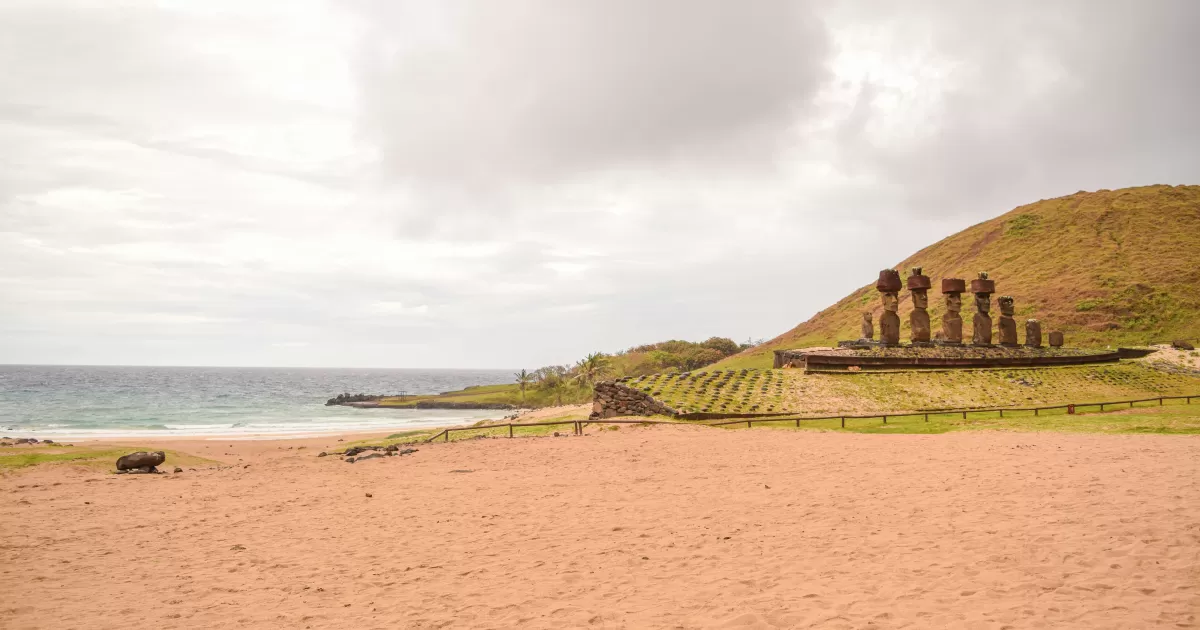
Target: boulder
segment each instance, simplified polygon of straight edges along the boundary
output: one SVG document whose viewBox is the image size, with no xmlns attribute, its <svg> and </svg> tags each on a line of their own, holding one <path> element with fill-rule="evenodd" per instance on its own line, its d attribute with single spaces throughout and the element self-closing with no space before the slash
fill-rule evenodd
<svg viewBox="0 0 1200 630">
<path fill-rule="evenodd" d="M 1195 349 L 1192 344 L 1186 341 L 1182 340 L 1174 340 L 1171 344 L 1173 348 L 1182 350 L 1186 350 L 1190 351 Z"/>
<path fill-rule="evenodd" d="M 142 469 L 146 469 L 145 472 L 155 472 L 157 466 L 162 464 L 165 460 L 165 454 L 162 450 L 155 452 L 136 452 L 123 456 L 117 460 L 116 465 L 118 471 L 124 471 Z"/>
</svg>

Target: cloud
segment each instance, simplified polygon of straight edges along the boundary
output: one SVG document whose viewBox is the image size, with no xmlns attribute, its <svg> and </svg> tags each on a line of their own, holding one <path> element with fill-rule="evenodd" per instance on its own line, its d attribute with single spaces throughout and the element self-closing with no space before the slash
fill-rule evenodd
<svg viewBox="0 0 1200 630">
<path fill-rule="evenodd" d="M 532 367 L 668 338 L 769 337 L 798 323 L 912 251 L 1018 204 L 1082 189 L 1200 181 L 1198 76 L 1187 64 L 1200 53 L 1187 28 L 1199 21 L 1195 3 L 939 3 L 675 0 L 469 1 L 296 0 L 281 3 L 33 0 L 0 6 L 0 357 L 27 362 Z"/>
<path fill-rule="evenodd" d="M 770 162 L 787 136 L 779 133 L 804 112 L 825 78 L 826 32 L 806 3 L 784 0 L 756 1 L 753 10 L 718 0 L 614 0 L 565 3 L 519 0 L 512 2 L 459 1 L 436 3 L 400 2 L 381 12 L 381 4 L 368 5 L 372 27 L 365 41 L 361 101 L 368 112 L 363 135 L 379 145 L 388 172 L 400 181 L 470 190 L 552 182 L 610 169 L 655 168 L 663 162 L 712 160 L 718 169 Z"/>
<path fill-rule="evenodd" d="M 845 125 L 850 132 L 842 146 L 839 168 L 868 175 L 893 192 L 906 211 L 941 216 L 965 213 L 993 214 L 1016 205 L 1076 191 L 1157 183 L 1194 183 L 1200 173 L 1200 154 L 1193 149 L 1200 136 L 1200 118 L 1190 113 L 1200 96 L 1200 74 L 1191 71 L 1189 59 L 1200 58 L 1200 45 L 1193 28 L 1200 20 L 1200 5 L 1186 0 L 1157 0 L 1139 3 L 1056 2 L 947 3 L 857 3 L 838 18 L 850 29 L 882 34 L 865 45 L 898 60 L 920 58 L 940 72 L 919 84 L 919 89 L 899 90 L 867 72 L 861 73 L 861 96 Z M 918 130 L 915 134 L 896 133 L 895 119 Z"/>
</svg>

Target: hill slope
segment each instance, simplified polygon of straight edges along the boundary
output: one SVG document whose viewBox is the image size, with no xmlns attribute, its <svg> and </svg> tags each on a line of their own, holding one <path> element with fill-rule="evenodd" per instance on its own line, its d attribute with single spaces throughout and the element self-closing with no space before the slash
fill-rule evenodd
<svg viewBox="0 0 1200 630">
<path fill-rule="evenodd" d="M 1178 338 L 1200 338 L 1200 186 L 1158 186 L 1084 192 L 1029 204 L 969 228 L 917 252 L 895 266 L 905 278 L 909 267 L 921 266 L 934 282 L 929 309 L 935 333 L 944 309 L 937 288 L 940 277 L 974 278 L 978 271 L 988 271 L 996 282 L 997 294 L 1015 296 L 1019 329 L 1023 339 L 1023 319 L 1035 316 L 1043 322 L 1044 331 L 1063 330 L 1070 346 L 1139 345 Z M 872 278 L 870 283 L 775 339 L 718 363 L 714 368 L 771 367 L 772 350 L 834 344 L 837 340 L 857 338 L 862 311 L 871 310 L 877 321 L 882 309 Z M 905 341 L 911 296 L 903 290 L 899 305 Z M 970 299 L 964 299 L 963 314 L 969 336 Z"/>
</svg>

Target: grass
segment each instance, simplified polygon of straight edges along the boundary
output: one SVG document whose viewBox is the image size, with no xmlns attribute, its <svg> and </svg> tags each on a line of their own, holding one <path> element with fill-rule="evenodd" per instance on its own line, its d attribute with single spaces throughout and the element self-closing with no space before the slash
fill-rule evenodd
<svg viewBox="0 0 1200 630">
<path fill-rule="evenodd" d="M 45 445 L 39 444 L 31 446 L 18 446 L 0 450 L 0 470 L 13 470 L 43 464 L 68 464 L 84 466 L 89 468 L 115 470 L 115 462 L 119 457 L 133 452 L 159 450 L 142 447 L 124 447 L 116 448 L 106 447 L 70 446 L 55 444 Z M 216 462 L 184 453 L 173 451 L 166 451 L 166 461 L 161 467 L 209 465 Z"/>
<path fill-rule="evenodd" d="M 379 401 L 379 405 L 400 408 L 415 407 L 417 403 L 435 401 L 441 403 L 472 404 L 492 404 L 509 405 L 513 407 L 538 408 L 558 405 L 558 398 L 555 393 L 529 386 L 523 398 L 517 384 L 499 384 L 493 385 L 473 386 L 460 390 L 431 395 L 422 395 L 385 398 Z M 590 389 L 579 387 L 567 387 L 562 393 L 562 404 L 576 404 L 591 401 Z"/>
<path fill-rule="evenodd" d="M 1068 345 L 1090 347 L 1145 345 L 1153 342 L 1200 338 L 1200 294 L 1194 289 L 1200 281 L 1200 186 L 1148 186 L 1111 191 L 1083 192 L 1030 204 L 969 228 L 925 248 L 894 266 L 906 275 L 909 267 L 922 266 L 935 283 L 929 310 L 934 329 L 939 329 L 944 306 L 937 289 L 939 277 L 974 278 L 977 272 L 987 270 L 996 281 L 998 294 L 1014 295 L 1021 316 L 1041 319 L 1044 334 L 1057 329 L 1066 332 Z M 713 369 L 769 368 L 773 350 L 832 345 L 838 340 L 857 338 L 862 310 L 873 310 L 877 322 L 882 309 L 873 284 L 862 287 L 776 339 L 714 364 Z M 911 296 L 905 291 L 901 293 L 902 339 L 906 339 Z M 963 299 L 966 330 L 970 330 L 971 299 Z"/>
<path fill-rule="evenodd" d="M 1200 399 L 1187 406 L 1184 401 L 1167 401 L 1161 408 L 1157 402 L 1141 403 L 1130 409 L 1101 412 L 1096 407 L 1076 409 L 1078 413 L 1069 416 L 1065 410 L 1045 411 L 1036 416 L 1031 412 L 1006 412 L 1002 418 L 998 412 L 982 412 L 969 414 L 967 419 L 956 413 L 931 414 L 927 422 L 921 416 L 910 417 L 890 417 L 885 425 L 880 418 L 847 419 L 844 429 L 839 420 L 801 421 L 799 429 L 795 427 L 794 420 L 754 421 L 754 427 L 807 431 L 831 431 L 872 434 L 939 434 L 958 431 L 993 430 L 1009 431 L 1126 434 L 1200 434 Z M 729 425 L 731 429 L 746 429 L 745 425 Z"/>
<path fill-rule="evenodd" d="M 682 412 L 731 413 L 795 413 L 808 415 L 928 409 L 1025 406 L 1142 398 L 1164 395 L 1200 394 L 1200 377 L 1155 369 L 1140 360 L 1115 364 L 1044 368 L 975 369 L 879 372 L 851 374 L 811 374 L 798 370 L 712 370 L 683 374 L 662 374 L 630 379 L 625 384 L 648 394 Z"/>
</svg>

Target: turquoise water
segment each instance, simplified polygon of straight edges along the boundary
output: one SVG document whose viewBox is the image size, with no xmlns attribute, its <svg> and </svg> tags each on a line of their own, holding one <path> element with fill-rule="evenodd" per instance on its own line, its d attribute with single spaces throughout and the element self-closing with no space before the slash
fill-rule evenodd
<svg viewBox="0 0 1200 630">
<path fill-rule="evenodd" d="M 359 409 L 346 407 L 325 407 L 323 402 L 339 393 L 431 394 L 476 385 L 510 382 L 511 370 L 456 370 L 77 366 L 40 366 L 0 365 L 0 435 L 13 437 L 66 438 L 230 436 L 298 436 L 351 431 L 402 430 L 455 424 L 504 415 L 501 411 Z"/>
</svg>

